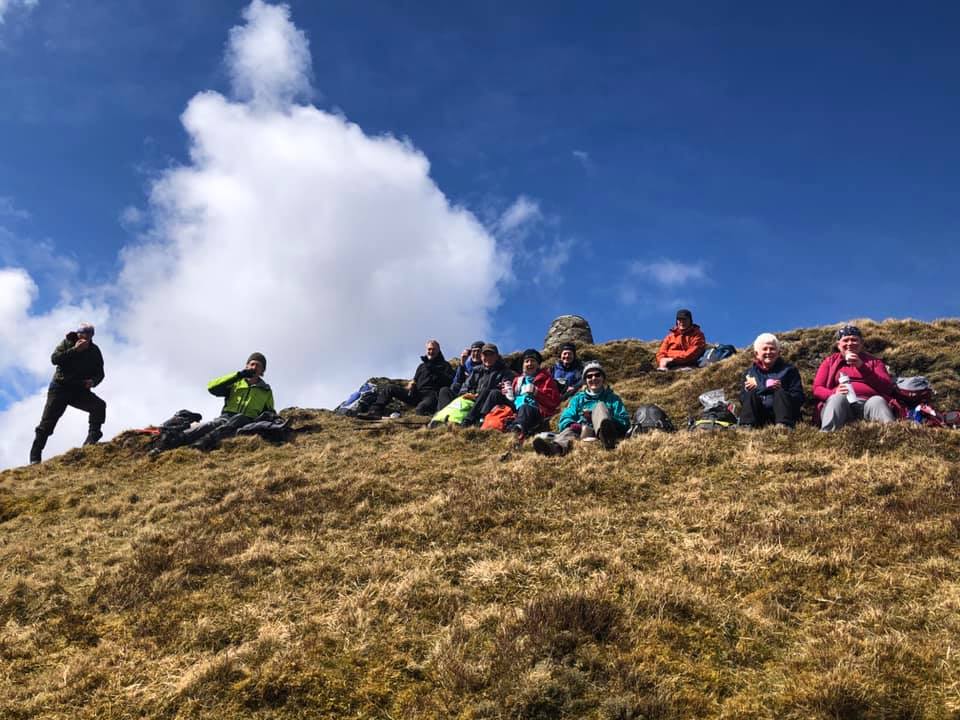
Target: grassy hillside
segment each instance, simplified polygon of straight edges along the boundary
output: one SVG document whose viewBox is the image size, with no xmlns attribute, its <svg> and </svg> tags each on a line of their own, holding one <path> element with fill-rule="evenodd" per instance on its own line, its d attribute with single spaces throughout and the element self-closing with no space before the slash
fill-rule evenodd
<svg viewBox="0 0 960 720">
<path fill-rule="evenodd" d="M 960 432 L 907 425 L 854 427 L 832 435 L 813 430 L 655 434 L 622 443 L 613 453 L 585 445 L 561 459 L 513 449 L 509 438 L 476 430 L 426 429 L 397 422 L 364 424 L 323 412 L 295 410 L 291 414 L 322 427 L 284 447 L 242 437 L 207 455 L 183 448 L 149 460 L 134 437 L 68 453 L 36 467 L 0 472 L 0 718 L 648 718 L 960 718 Z M 722 386 L 732 393 L 748 360 L 746 353 L 696 373 L 647 373 L 655 344 L 624 340 L 586 348 L 583 355 L 601 359 L 627 403 L 658 402 L 679 422 L 695 409 L 699 392 Z M 927 374 L 940 391 L 939 406 L 960 409 L 960 321 L 863 323 L 868 343 L 901 374 Z M 829 328 L 781 333 L 787 358 L 797 363 L 807 385 L 832 340 Z"/>
</svg>

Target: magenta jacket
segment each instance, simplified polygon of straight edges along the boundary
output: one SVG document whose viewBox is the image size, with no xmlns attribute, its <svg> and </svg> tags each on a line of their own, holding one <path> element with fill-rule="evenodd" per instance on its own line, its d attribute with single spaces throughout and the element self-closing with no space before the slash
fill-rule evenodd
<svg viewBox="0 0 960 720">
<path fill-rule="evenodd" d="M 895 385 L 888 373 L 882 360 L 864 352 L 858 353 L 863 363 L 859 369 L 845 364 L 843 353 L 836 352 L 824 359 L 817 371 L 813 384 L 813 396 L 822 403 L 834 394 L 839 383 L 836 377 L 843 371 L 850 377 L 851 384 L 858 397 L 863 398 L 880 395 L 888 402 L 894 400 Z"/>
</svg>

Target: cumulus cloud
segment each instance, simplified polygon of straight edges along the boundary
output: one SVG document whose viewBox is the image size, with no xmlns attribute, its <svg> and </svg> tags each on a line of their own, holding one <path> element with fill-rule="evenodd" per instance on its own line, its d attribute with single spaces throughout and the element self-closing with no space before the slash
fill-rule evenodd
<svg viewBox="0 0 960 720">
<path fill-rule="evenodd" d="M 270 5 L 258 0 L 254 0 L 242 13 L 247 24 L 231 29 L 226 59 L 235 98 L 260 106 L 280 108 L 290 104 L 296 97 L 310 94 L 311 59 L 306 35 L 294 26 L 290 19 L 290 8 L 285 5 Z"/>
<path fill-rule="evenodd" d="M 292 23 L 288 8 L 254 0 L 244 12 L 244 24 L 231 31 L 226 54 L 234 95 L 200 92 L 189 103 L 181 118 L 190 142 L 190 162 L 162 174 L 149 193 L 145 230 L 120 256 L 120 271 L 109 292 L 94 292 L 86 302 L 63 303 L 42 316 L 29 314 L 37 287 L 22 269 L 2 270 L 0 317 L 11 318 L 10 327 L 25 328 L 24 346 L 0 380 L 10 384 L 10 372 L 27 372 L 33 379 L 32 394 L 19 398 L 0 413 L 0 468 L 24 462 L 52 368 L 48 358 L 56 342 L 81 318 L 94 321 L 108 376 L 98 391 L 108 402 L 107 435 L 164 419 L 183 406 L 210 416 L 219 412 L 220 402 L 204 393 L 207 379 L 240 368 L 252 350 L 268 357 L 267 375 L 279 406 L 331 407 L 370 375 L 409 376 L 427 338 L 438 337 L 450 355 L 489 330 L 489 315 L 500 302 L 497 285 L 508 274 L 507 259 L 492 234 L 466 209 L 451 204 L 431 178 L 428 159 L 407 140 L 369 135 L 345 118 L 294 100 L 309 94 L 310 71 L 308 38 Z M 85 416 L 70 409 L 48 445 L 47 456 L 80 442 Z"/>
</svg>

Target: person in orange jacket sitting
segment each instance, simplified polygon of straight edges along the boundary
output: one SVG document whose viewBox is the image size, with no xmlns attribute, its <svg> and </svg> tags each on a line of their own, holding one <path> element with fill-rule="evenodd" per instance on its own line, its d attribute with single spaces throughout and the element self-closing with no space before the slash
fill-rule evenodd
<svg viewBox="0 0 960 720">
<path fill-rule="evenodd" d="M 692 313 L 687 309 L 679 309 L 676 315 L 676 323 L 663 340 L 656 356 L 657 370 L 667 370 L 685 367 L 696 367 L 700 356 L 704 353 L 706 346 L 705 336 L 699 326 L 692 322 Z"/>
</svg>

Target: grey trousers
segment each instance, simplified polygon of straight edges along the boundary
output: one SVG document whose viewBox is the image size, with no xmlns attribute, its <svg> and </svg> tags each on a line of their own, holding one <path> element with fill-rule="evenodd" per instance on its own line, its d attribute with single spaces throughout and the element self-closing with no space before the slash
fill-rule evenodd
<svg viewBox="0 0 960 720">
<path fill-rule="evenodd" d="M 594 406 L 591 412 L 591 424 L 585 423 L 581 424 L 581 429 L 579 433 L 569 427 L 555 436 L 554 440 L 562 449 L 565 454 L 568 451 L 573 440 L 578 439 L 596 438 L 595 428 L 599 426 L 604 419 L 613 419 L 609 409 L 603 402 L 597 402 Z"/>
<path fill-rule="evenodd" d="M 821 431 L 835 431 L 848 423 L 858 420 L 864 420 L 885 423 L 893 422 L 895 417 L 888 403 L 880 396 L 873 396 L 865 401 L 849 402 L 844 395 L 836 394 L 829 397 L 821 411 Z"/>
</svg>

